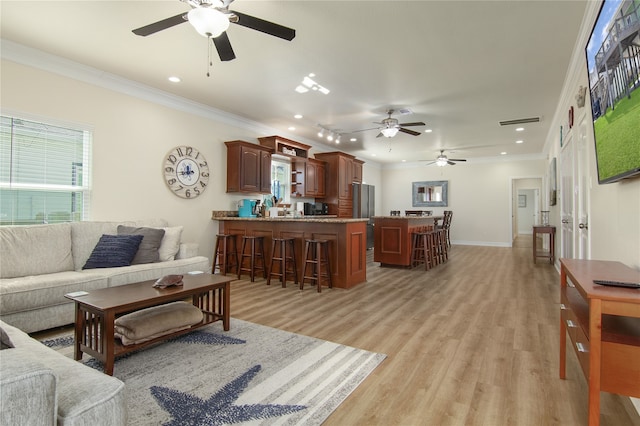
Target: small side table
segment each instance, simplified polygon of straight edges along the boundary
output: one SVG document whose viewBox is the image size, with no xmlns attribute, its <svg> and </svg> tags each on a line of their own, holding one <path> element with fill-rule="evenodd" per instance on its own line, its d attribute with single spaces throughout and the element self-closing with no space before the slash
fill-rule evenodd
<svg viewBox="0 0 640 426">
<path fill-rule="evenodd" d="M 537 226 L 533 226 L 533 251 L 534 265 L 538 257 L 542 257 L 548 259 L 551 264 L 553 264 L 555 260 L 555 234 L 556 230 L 555 226 L 545 225 L 541 225 Z M 538 234 L 549 234 L 549 250 L 537 250 L 537 238 Z"/>
</svg>

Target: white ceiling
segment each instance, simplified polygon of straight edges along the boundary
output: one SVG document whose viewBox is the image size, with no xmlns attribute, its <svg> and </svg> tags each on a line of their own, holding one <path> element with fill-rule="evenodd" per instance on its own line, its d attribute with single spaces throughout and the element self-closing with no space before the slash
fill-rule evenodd
<svg viewBox="0 0 640 426">
<path fill-rule="evenodd" d="M 229 62 L 220 62 L 214 49 L 213 62 L 207 78 L 207 42 L 188 22 L 146 37 L 135 36 L 130 30 L 190 10 L 182 1 L 13 1 L 1 0 L 1 37 L 253 120 L 277 130 L 280 135 L 348 152 L 366 160 L 387 163 L 433 159 L 441 148 L 467 148 L 448 155 L 456 158 L 493 157 L 504 151 L 510 156 L 541 154 L 584 14 L 587 1 L 477 1 L 306 1 L 236 0 L 230 9 L 296 29 L 296 37 L 290 42 L 232 24 L 227 32 L 237 58 Z M 392 139 L 376 138 L 377 130 L 348 134 L 352 131 L 375 127 L 389 108 L 408 108 L 414 113 L 396 117 L 402 122 L 424 121 L 427 125 L 410 129 L 433 131 L 416 137 L 400 133 Z M 308 73 L 316 73 L 315 81 L 331 90 L 329 96 L 313 91 L 301 95 L 293 90 Z M 542 122 L 525 125 L 525 132 L 515 133 L 515 126 L 500 127 L 499 121 L 540 116 Z M 317 137 L 318 125 L 345 133 L 339 146 Z M 177 85 L 166 80 L 173 74 L 183 80 Z M 302 113 L 302 120 L 292 117 Z"/>
</svg>

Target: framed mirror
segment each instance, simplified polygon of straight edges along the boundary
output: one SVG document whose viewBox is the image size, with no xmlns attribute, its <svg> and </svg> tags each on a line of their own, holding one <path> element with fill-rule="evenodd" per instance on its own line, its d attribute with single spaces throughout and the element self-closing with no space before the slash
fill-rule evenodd
<svg viewBox="0 0 640 426">
<path fill-rule="evenodd" d="M 448 207 L 448 181 L 423 181 L 421 182 L 413 182 L 412 184 L 413 204 L 412 202 L 413 207 Z"/>
</svg>

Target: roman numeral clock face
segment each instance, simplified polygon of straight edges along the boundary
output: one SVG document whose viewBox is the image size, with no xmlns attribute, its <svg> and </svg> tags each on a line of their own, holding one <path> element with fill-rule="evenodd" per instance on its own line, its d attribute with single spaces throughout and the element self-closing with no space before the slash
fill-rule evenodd
<svg viewBox="0 0 640 426">
<path fill-rule="evenodd" d="M 163 168 L 165 182 L 174 194 L 182 198 L 195 198 L 203 193 L 208 183 L 209 177 L 209 170 L 207 162 L 202 154 L 196 149 L 190 146 L 178 146 L 170 151 L 165 157 Z"/>
</svg>

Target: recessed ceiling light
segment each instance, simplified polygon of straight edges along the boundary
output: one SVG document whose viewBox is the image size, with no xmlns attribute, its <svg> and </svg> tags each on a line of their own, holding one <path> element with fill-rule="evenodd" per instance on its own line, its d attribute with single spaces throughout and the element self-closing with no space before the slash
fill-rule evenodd
<svg viewBox="0 0 640 426">
<path fill-rule="evenodd" d="M 400 161 L 405 162 L 407 161 L 404 159 Z"/>
<path fill-rule="evenodd" d="M 312 78 L 315 77 L 315 73 L 309 73 L 308 76 Z"/>
<path fill-rule="evenodd" d="M 372 157 L 376 157 L 376 154 L 374 153 L 373 152 Z"/>
<path fill-rule="evenodd" d="M 355 138 L 350 138 L 350 141 L 353 142 L 357 141 L 358 140 L 354 137 Z"/>
<path fill-rule="evenodd" d="M 181 79 L 179 77 L 175 76 L 171 76 L 167 79 L 171 82 L 176 83 L 181 82 Z"/>
<path fill-rule="evenodd" d="M 298 85 L 295 89 L 296 92 L 301 93 L 305 93 L 309 91 L 309 89 L 302 85 Z"/>
<path fill-rule="evenodd" d="M 299 114 L 297 114 L 293 116 L 295 117 L 293 118 L 299 119 L 303 118 L 303 115 Z"/>
<path fill-rule="evenodd" d="M 432 129 L 427 129 L 423 132 L 427 133 L 431 133 L 432 131 Z"/>
<path fill-rule="evenodd" d="M 525 129 L 523 127 L 519 127 L 515 129 L 515 131 L 520 132 L 524 131 Z"/>
<path fill-rule="evenodd" d="M 504 151 L 499 154 L 501 155 L 506 155 L 507 153 L 508 152 L 504 152 Z"/>
<path fill-rule="evenodd" d="M 514 143 L 519 144 L 521 144 L 525 141 L 521 140 L 518 140 Z"/>
<path fill-rule="evenodd" d="M 291 126 L 287 128 L 289 129 L 287 130 L 294 131 L 296 128 L 292 126 Z"/>
</svg>

